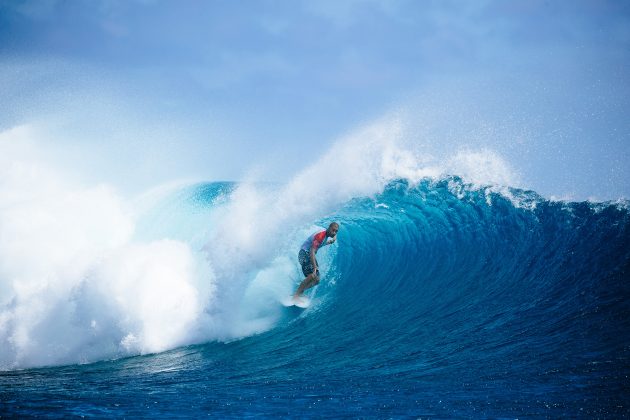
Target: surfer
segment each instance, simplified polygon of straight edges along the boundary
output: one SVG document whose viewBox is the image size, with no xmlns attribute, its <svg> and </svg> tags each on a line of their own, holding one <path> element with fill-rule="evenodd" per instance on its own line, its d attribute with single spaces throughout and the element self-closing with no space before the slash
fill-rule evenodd
<svg viewBox="0 0 630 420">
<path fill-rule="evenodd" d="M 315 255 L 321 247 L 332 244 L 336 241 L 336 237 L 339 227 L 339 223 L 332 222 L 326 230 L 314 233 L 304 242 L 298 254 L 298 260 L 302 268 L 302 271 L 306 277 L 301 283 L 294 295 L 293 298 L 297 299 L 301 297 L 304 291 L 318 284 L 320 279 L 319 267 Z"/>
</svg>

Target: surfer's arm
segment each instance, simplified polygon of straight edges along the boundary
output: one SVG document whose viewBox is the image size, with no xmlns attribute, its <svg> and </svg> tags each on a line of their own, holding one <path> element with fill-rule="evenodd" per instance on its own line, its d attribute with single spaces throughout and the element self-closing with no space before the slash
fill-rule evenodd
<svg viewBox="0 0 630 420">
<path fill-rule="evenodd" d="M 317 262 L 315 256 L 316 250 L 317 248 L 313 245 L 312 244 L 310 251 L 310 256 L 312 265 L 314 269 L 315 274 L 316 273 L 318 269 Z"/>
</svg>

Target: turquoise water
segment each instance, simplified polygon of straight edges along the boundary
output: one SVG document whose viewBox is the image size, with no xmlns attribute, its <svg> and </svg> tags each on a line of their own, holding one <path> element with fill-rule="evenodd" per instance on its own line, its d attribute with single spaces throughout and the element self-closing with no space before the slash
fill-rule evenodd
<svg viewBox="0 0 630 420">
<path fill-rule="evenodd" d="M 73 325 L 82 324 L 84 315 L 105 329 L 72 329 L 71 334 L 86 334 L 85 343 L 70 348 L 42 347 L 53 356 L 22 365 L 17 350 L 5 358 L 0 380 L 0 413 L 7 416 L 198 417 L 209 415 L 220 417 L 277 416 L 302 417 L 427 417 L 447 418 L 598 417 L 618 418 L 630 415 L 627 392 L 630 369 L 630 218 L 627 203 L 551 202 L 530 191 L 471 187 L 456 176 L 412 185 L 402 180 L 389 183 L 382 192 L 371 197 L 351 197 L 321 218 L 288 225 L 282 239 L 254 237 L 252 248 L 241 247 L 230 253 L 232 243 L 213 235 L 213 223 L 234 200 L 235 184 L 204 184 L 180 188 L 142 215 L 135 234 L 147 241 L 167 236 L 179 240 L 214 264 L 208 275 L 216 285 L 203 299 L 210 300 L 187 330 L 160 352 L 117 345 L 132 329 L 123 326 L 127 318 L 108 320 L 104 313 L 75 309 Z M 318 257 L 326 270 L 320 286 L 312 292 L 313 305 L 305 311 L 282 307 L 275 298 L 288 294 L 301 281 L 296 254 L 306 232 L 335 220 L 341 223 L 338 243 Z M 73 292 L 72 304 L 97 301 L 91 293 Z M 70 333 L 59 323 L 59 334 Z"/>
</svg>

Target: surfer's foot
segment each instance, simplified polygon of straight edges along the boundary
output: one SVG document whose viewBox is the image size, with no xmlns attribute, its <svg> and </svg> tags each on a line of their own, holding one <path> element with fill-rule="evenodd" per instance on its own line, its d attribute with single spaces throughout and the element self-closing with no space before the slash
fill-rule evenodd
<svg viewBox="0 0 630 420">
<path fill-rule="evenodd" d="M 297 293 L 293 295 L 293 300 L 296 301 L 301 299 L 305 295 L 301 294 L 297 294 Z"/>
</svg>

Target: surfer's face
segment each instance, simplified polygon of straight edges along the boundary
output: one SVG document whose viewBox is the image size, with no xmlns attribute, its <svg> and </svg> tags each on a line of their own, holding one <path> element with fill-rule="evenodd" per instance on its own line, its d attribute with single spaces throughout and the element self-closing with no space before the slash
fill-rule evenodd
<svg viewBox="0 0 630 420">
<path fill-rule="evenodd" d="M 339 227 L 335 225 L 331 225 L 327 230 L 327 236 L 333 237 L 337 234 Z"/>
</svg>

